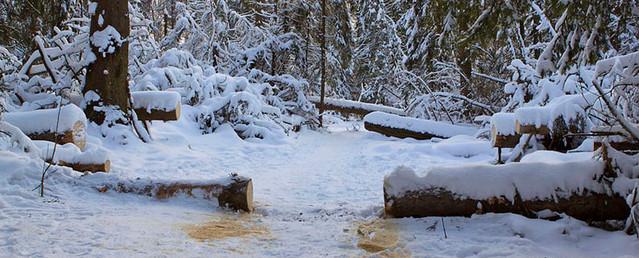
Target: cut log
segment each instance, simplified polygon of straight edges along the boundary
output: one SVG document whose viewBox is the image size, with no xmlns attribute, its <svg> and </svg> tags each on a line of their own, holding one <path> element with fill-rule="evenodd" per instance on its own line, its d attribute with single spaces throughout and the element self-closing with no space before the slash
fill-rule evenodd
<svg viewBox="0 0 639 258">
<path fill-rule="evenodd" d="M 595 150 L 599 149 L 602 145 L 604 141 L 608 141 L 610 146 L 617 150 L 627 152 L 635 152 L 639 151 L 639 142 L 632 141 L 632 138 L 627 131 L 617 124 L 616 126 L 602 126 L 591 128 L 591 133 L 597 136 L 594 139 L 594 148 Z M 635 125 L 635 127 L 639 127 L 639 126 Z"/>
<path fill-rule="evenodd" d="M 632 186 L 623 186 L 609 194 L 606 186 L 597 180 L 604 172 L 604 162 L 573 154 L 566 154 L 554 152 L 545 152 L 538 155 L 531 154 L 518 163 L 509 163 L 505 165 L 468 165 L 453 167 L 432 167 L 419 176 L 410 168 L 400 167 L 384 179 L 385 214 L 389 217 L 465 216 L 470 216 L 477 213 L 514 213 L 529 217 L 547 217 L 548 211 L 565 214 L 586 221 L 618 220 L 627 218 L 630 210 L 623 197 L 630 191 Z"/>
<path fill-rule="evenodd" d="M 514 113 L 497 113 L 492 116 L 490 120 L 491 126 L 491 143 L 493 147 L 504 148 L 514 148 L 519 142 L 521 134 L 516 133 L 516 121 Z"/>
<path fill-rule="evenodd" d="M 404 110 L 392 107 L 381 105 L 356 101 L 339 99 L 329 98 L 324 98 L 324 104 L 322 107 L 323 110 L 329 110 L 338 112 L 345 116 L 350 115 L 356 115 L 362 117 L 368 114 L 376 111 L 380 111 L 397 115 L 406 116 L 406 112 Z M 311 96 L 307 99 L 319 108 L 321 104 L 319 97 Z"/>
<path fill-rule="evenodd" d="M 61 160 L 56 164 L 58 165 L 72 168 L 73 170 L 81 172 L 109 172 L 111 163 L 109 159 L 103 163 L 93 164 L 77 163 L 73 163 Z"/>
<path fill-rule="evenodd" d="M 159 182 L 161 183 L 133 181 L 127 182 L 122 182 L 115 185 L 104 185 L 96 188 L 102 193 L 111 190 L 123 193 L 134 193 L 154 197 L 158 199 L 165 199 L 173 197 L 179 194 L 184 194 L 190 197 L 208 199 L 206 200 L 218 199 L 218 206 L 236 210 L 240 210 L 250 212 L 254 211 L 253 198 L 253 190 L 252 179 L 235 175 L 232 175 L 227 179 L 209 182 Z"/>
<path fill-rule="evenodd" d="M 425 140 L 430 139 L 434 137 L 438 137 L 439 136 L 427 133 L 416 132 L 404 129 L 388 127 L 367 122 L 365 122 L 364 125 L 366 130 L 379 133 L 383 135 L 391 137 L 404 138 L 411 138 L 419 140 Z"/>
<path fill-rule="evenodd" d="M 634 142 L 629 140 L 626 140 L 622 141 L 610 141 L 609 143 L 610 147 L 623 152 L 638 152 L 639 150 L 639 142 Z M 597 138 L 594 142 L 594 150 L 596 150 L 600 148 L 603 144 L 603 139 Z"/>
<path fill-rule="evenodd" d="M 44 140 L 53 142 L 57 142 L 60 144 L 73 143 L 81 149 L 84 149 L 86 145 L 86 118 L 83 111 L 78 107 L 72 104 L 63 106 L 60 110 L 59 108 L 20 112 L 9 112 L 4 114 L 3 119 L 7 122 L 17 127 L 33 140 Z M 60 112 L 59 118 L 58 122 L 58 112 Z"/>
<path fill-rule="evenodd" d="M 520 134 L 508 135 L 499 135 L 495 129 L 494 126 L 491 130 L 491 143 L 493 147 L 504 148 L 514 148 L 519 143 L 521 136 Z"/>
<path fill-rule="evenodd" d="M 515 126 L 517 134 L 526 134 L 545 135 L 549 135 L 550 133 L 550 129 L 545 125 L 539 125 L 539 126 L 532 124 L 522 124 L 518 119 L 516 122 L 516 126 Z"/>
<path fill-rule="evenodd" d="M 429 139 L 434 137 L 443 138 L 449 138 L 458 135 L 474 135 L 478 131 L 474 128 L 454 125 L 442 122 L 408 117 L 404 117 L 397 115 L 376 111 L 365 116 L 364 119 L 366 129 L 370 131 L 377 132 L 384 135 L 401 138 L 412 138 L 420 140 Z"/>
<path fill-rule="evenodd" d="M 486 199 L 458 198 L 452 191 L 440 188 L 407 192 L 402 197 L 391 196 L 384 192 L 386 216 L 399 218 L 406 217 L 451 216 L 463 216 L 467 217 L 479 213 L 513 213 L 532 218 L 539 218 L 538 213 L 545 210 L 563 213 L 581 220 L 588 221 L 623 220 L 627 218 L 630 210 L 623 197 L 616 195 L 610 196 L 605 194 L 589 193 L 583 195 L 575 194 L 567 198 L 536 200 L 526 200 L 516 199 L 514 203 L 502 197 L 494 197 Z"/>
<path fill-rule="evenodd" d="M 80 172 L 109 172 L 111 163 L 109 159 L 108 151 L 98 146 L 90 145 L 83 151 L 73 144 L 63 144 L 55 146 L 55 143 L 48 141 L 36 140 L 32 142 L 40 149 L 40 158 L 52 164 L 68 167 Z M 55 156 L 53 151 L 55 148 Z"/>
<path fill-rule="evenodd" d="M 138 92 L 132 92 L 131 94 L 134 110 L 137 115 L 139 120 L 146 121 L 158 120 L 163 121 L 174 121 L 179 119 L 181 111 L 181 96 L 178 92 L 170 91 L 140 91 Z"/>
</svg>

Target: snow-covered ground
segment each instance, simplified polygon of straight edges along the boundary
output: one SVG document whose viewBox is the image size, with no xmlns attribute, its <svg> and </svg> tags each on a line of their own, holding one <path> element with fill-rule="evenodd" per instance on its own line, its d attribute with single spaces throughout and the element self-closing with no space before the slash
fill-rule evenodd
<svg viewBox="0 0 639 258">
<path fill-rule="evenodd" d="M 55 173 L 48 179 L 47 197 L 41 199 L 32 188 L 38 184 L 38 173 L 41 165 L 5 152 L 0 153 L 0 169 L 19 167 L 18 172 L 0 172 L 0 188 L 0 219 L 0 257 L 58 257 L 79 256 L 102 257 L 219 257 L 224 256 L 275 257 L 352 257 L 372 254 L 358 247 L 360 225 L 367 223 L 381 224 L 385 228 L 377 234 L 386 234 L 395 248 L 385 253 L 391 255 L 409 255 L 415 257 L 486 257 L 505 256 L 528 257 L 635 257 L 639 252 L 639 241 L 621 232 L 608 232 L 586 226 L 583 222 L 568 217 L 554 222 L 528 219 L 517 215 L 489 214 L 465 218 L 443 218 L 447 239 L 444 235 L 441 218 L 401 219 L 380 220 L 383 208 L 382 179 L 401 164 L 417 170 L 436 165 L 490 162 L 494 156 L 488 141 L 477 141 L 466 135 L 442 141 L 398 140 L 365 131 L 360 123 L 340 122 L 321 132 L 305 131 L 276 142 L 243 141 L 228 127 L 221 128 L 215 133 L 202 136 L 194 124 L 182 118 L 179 122 L 153 124 L 152 131 L 155 141 L 149 144 L 133 143 L 124 146 L 102 143 L 111 152 L 112 170 L 108 177 L 170 179 L 215 179 L 233 172 L 253 178 L 256 209 L 255 214 L 243 215 L 219 209 L 215 202 L 182 197 L 161 201 L 142 196 L 109 192 L 100 194 L 85 183 L 100 179 L 103 175 L 76 176 L 67 170 Z M 223 238 L 198 238 L 190 234 L 190 229 L 212 222 L 237 221 L 242 225 L 256 228 L 255 232 L 244 236 Z"/>
</svg>

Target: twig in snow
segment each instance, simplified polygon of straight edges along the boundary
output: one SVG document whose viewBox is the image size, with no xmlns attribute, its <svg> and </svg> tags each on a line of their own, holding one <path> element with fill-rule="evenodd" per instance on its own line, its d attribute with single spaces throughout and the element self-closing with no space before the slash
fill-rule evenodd
<svg viewBox="0 0 639 258">
<path fill-rule="evenodd" d="M 44 198 L 44 185 L 45 177 L 47 173 L 53 164 L 57 148 L 58 142 L 58 137 L 55 137 L 54 141 L 54 145 L 53 152 L 51 157 L 51 161 L 43 170 L 41 178 L 40 187 L 39 185 L 40 191 L 40 196 Z M 58 104 L 58 110 L 56 122 L 55 131 L 53 132 L 58 132 L 62 105 L 62 99 L 60 96 Z M 46 164 L 46 161 L 42 161 L 45 162 Z M 36 187 L 34 190 L 37 189 Z"/>
<path fill-rule="evenodd" d="M 445 239 L 447 239 L 447 234 L 444 221 L 443 217 L 441 217 L 442 225 Z"/>
</svg>

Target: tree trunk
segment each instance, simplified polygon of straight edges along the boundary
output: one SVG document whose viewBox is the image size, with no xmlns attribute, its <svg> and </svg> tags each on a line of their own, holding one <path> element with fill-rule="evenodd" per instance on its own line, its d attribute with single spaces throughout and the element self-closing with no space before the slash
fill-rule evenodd
<svg viewBox="0 0 639 258">
<path fill-rule="evenodd" d="M 97 7 L 92 15 L 90 30 L 92 51 L 96 58 L 94 62 L 89 65 L 86 78 L 86 83 L 83 91 L 86 97 L 92 97 L 86 94 L 93 91 L 101 98 L 99 100 L 91 99 L 87 100 L 87 105 L 85 111 L 88 119 L 101 125 L 105 119 L 105 114 L 103 110 L 98 110 L 102 107 L 111 106 L 125 113 L 129 110 L 128 95 L 128 42 L 115 43 L 112 39 L 109 46 L 113 49 L 104 49 L 102 50 L 98 47 L 102 42 L 97 41 L 94 33 L 108 30 L 109 25 L 120 33 L 121 39 L 126 40 L 130 32 L 130 27 L 128 13 L 128 0 L 95 0 L 90 4 L 96 4 Z M 119 122 L 126 123 L 126 121 L 120 121 Z"/>
<path fill-rule="evenodd" d="M 326 58 L 326 30 L 325 25 L 326 15 L 326 0 L 322 0 L 321 5 L 322 10 L 321 25 L 321 36 L 320 40 L 321 46 L 321 62 L 320 66 L 321 71 L 320 100 L 320 108 L 319 106 L 320 118 L 319 116 L 320 127 L 323 126 L 322 114 L 324 110 L 323 106 L 324 106 L 325 91 L 326 77 L 326 70 L 325 66 Z"/>
<path fill-rule="evenodd" d="M 461 71 L 460 79 L 460 83 L 461 89 L 460 94 L 469 98 L 473 98 L 472 94 L 473 94 L 471 79 L 472 79 L 472 59 L 471 55 L 470 46 L 463 45 L 458 48 L 457 53 L 457 64 Z"/>
</svg>

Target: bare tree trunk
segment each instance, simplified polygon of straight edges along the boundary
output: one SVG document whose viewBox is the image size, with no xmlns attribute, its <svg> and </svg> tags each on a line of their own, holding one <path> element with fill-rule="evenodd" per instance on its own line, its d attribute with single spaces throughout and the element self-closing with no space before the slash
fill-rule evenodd
<svg viewBox="0 0 639 258">
<path fill-rule="evenodd" d="M 472 74 L 472 59 L 471 55 L 470 47 L 464 44 L 458 48 L 457 53 L 457 59 L 458 57 L 457 64 L 461 70 L 460 79 L 460 83 L 461 89 L 460 91 L 461 95 L 471 98 L 475 97 L 471 95 L 473 92 L 471 80 Z"/>
<path fill-rule="evenodd" d="M 319 116 L 320 127 L 324 126 L 323 125 L 323 119 L 322 114 L 324 110 L 325 87 L 326 81 L 326 69 L 325 65 L 326 59 L 326 30 L 325 26 L 326 14 L 326 0 L 322 0 L 321 6 L 322 10 L 321 25 L 321 36 L 320 40 L 321 44 L 321 64 L 320 70 L 321 68 L 320 101 L 320 108 L 319 106 L 320 118 Z"/>
<path fill-rule="evenodd" d="M 128 97 L 129 93 L 128 82 L 127 78 L 128 74 L 128 45 L 127 38 L 130 32 L 130 28 L 128 12 L 128 0 L 95 0 L 91 2 L 97 4 L 97 8 L 91 18 L 90 34 L 95 36 L 95 32 L 108 31 L 110 26 L 117 30 L 124 42 L 116 43 L 111 40 L 110 44 L 113 49 L 100 50 L 96 44 L 101 44 L 92 35 L 91 44 L 92 51 L 96 58 L 94 62 L 89 65 L 84 90 L 85 97 L 91 91 L 97 94 L 101 98 L 98 100 L 88 100 L 85 112 L 90 120 L 99 124 L 103 123 L 105 119 L 104 111 L 95 109 L 100 109 L 100 107 L 112 106 L 120 109 L 123 113 L 127 113 L 129 109 Z M 118 121 L 124 123 L 128 123 L 125 121 Z"/>
</svg>

